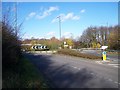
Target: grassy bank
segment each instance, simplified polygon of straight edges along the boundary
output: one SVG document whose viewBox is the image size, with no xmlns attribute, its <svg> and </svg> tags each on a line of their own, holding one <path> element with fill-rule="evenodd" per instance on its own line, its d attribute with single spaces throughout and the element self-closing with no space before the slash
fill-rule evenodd
<svg viewBox="0 0 120 90">
<path fill-rule="evenodd" d="M 15 68 L 10 68 L 7 70 L 3 72 L 3 88 L 49 88 L 49 85 L 48 85 L 46 80 L 45 80 L 40 72 L 38 72 L 38 71 L 30 61 L 25 58 L 22 58 L 22 59 L 19 64 L 19 65 L 13 67 Z"/>
<path fill-rule="evenodd" d="M 102 57 L 97 56 L 88 54 L 84 54 L 73 50 L 67 49 L 60 49 L 59 51 L 58 49 L 58 54 L 62 54 L 67 55 L 79 57 L 90 59 L 101 59 Z"/>
</svg>

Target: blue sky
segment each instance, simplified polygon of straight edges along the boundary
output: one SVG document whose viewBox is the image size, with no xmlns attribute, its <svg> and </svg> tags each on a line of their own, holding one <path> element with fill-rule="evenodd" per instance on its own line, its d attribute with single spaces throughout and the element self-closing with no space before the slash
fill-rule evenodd
<svg viewBox="0 0 120 90">
<path fill-rule="evenodd" d="M 23 38 L 29 38 L 33 37 L 38 38 L 50 38 L 54 36 L 58 38 L 60 37 L 59 34 L 59 23 L 57 18 L 56 17 L 60 15 L 61 17 L 61 31 L 62 36 L 66 37 L 66 38 L 71 36 L 71 35 L 75 38 L 81 35 L 82 33 L 87 27 L 92 26 L 106 26 L 108 22 L 109 27 L 110 26 L 113 26 L 118 24 L 118 3 L 116 2 L 74 2 L 76 3 L 70 2 L 29 2 L 20 2 L 22 3 L 17 3 L 17 7 L 18 23 L 24 21 L 21 33 L 23 33 Z M 13 12 L 13 16 L 14 14 L 15 10 L 14 4 L 16 3 L 2 3 L 4 11 L 6 10 L 5 8 L 9 6 L 11 6 L 13 10 L 10 11 Z"/>
</svg>

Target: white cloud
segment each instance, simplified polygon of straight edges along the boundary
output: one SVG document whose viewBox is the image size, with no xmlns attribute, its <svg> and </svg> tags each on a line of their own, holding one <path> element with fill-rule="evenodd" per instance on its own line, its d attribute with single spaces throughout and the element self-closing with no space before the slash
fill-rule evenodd
<svg viewBox="0 0 120 90">
<path fill-rule="evenodd" d="M 49 12 L 56 11 L 60 9 L 57 7 L 49 7 L 48 13 Z"/>
<path fill-rule="evenodd" d="M 64 15 L 66 14 L 61 14 L 56 17 L 60 16 L 61 18 L 62 23 L 63 21 L 72 20 L 79 20 L 80 18 L 81 17 L 73 14 L 75 13 L 67 13 L 69 14 Z M 57 22 L 59 20 L 56 18 L 55 17 L 52 21 L 52 23 Z"/>
<path fill-rule="evenodd" d="M 36 13 L 34 12 L 32 12 L 27 16 L 32 17 L 36 15 Z"/>
<path fill-rule="evenodd" d="M 26 34 L 21 38 L 26 39 L 30 39 L 34 36 L 27 34 Z"/>
<path fill-rule="evenodd" d="M 50 8 L 46 10 L 41 14 L 43 15 L 37 15 L 36 18 L 41 19 L 42 19 L 50 15 L 52 15 L 50 14 L 54 11 L 56 11 L 60 9 L 57 7 L 48 7 Z"/>
<path fill-rule="evenodd" d="M 81 17 L 73 14 L 75 13 L 68 13 L 67 15 L 63 14 L 61 14 L 61 17 L 62 21 L 71 20 L 79 20 L 80 18 Z"/>
<path fill-rule="evenodd" d="M 64 34 L 66 36 L 72 34 L 69 32 L 64 32 L 63 36 Z"/>
<path fill-rule="evenodd" d="M 31 12 L 26 18 L 26 20 L 28 20 L 36 15 L 36 13 L 35 12 Z"/>
<path fill-rule="evenodd" d="M 85 11 L 85 9 L 83 9 L 79 12 L 84 13 Z"/>
<path fill-rule="evenodd" d="M 29 20 L 29 19 L 34 17 L 38 19 L 42 19 L 52 14 L 53 11 L 56 11 L 60 9 L 57 6 L 51 6 L 51 7 L 49 7 L 48 9 L 44 10 L 44 8 L 42 7 L 40 8 L 40 11 L 43 11 L 43 12 L 41 12 L 38 14 L 36 12 L 32 12 L 26 17 L 26 20 Z M 44 11 L 43 10 L 44 10 Z"/>
<path fill-rule="evenodd" d="M 66 38 L 69 38 L 73 36 L 74 35 L 70 32 L 64 32 L 63 36 Z"/>
<path fill-rule="evenodd" d="M 57 22 L 57 18 L 55 18 L 51 21 L 52 23 Z"/>
<path fill-rule="evenodd" d="M 55 34 L 55 32 L 51 31 L 52 32 L 48 32 L 47 35 L 48 36 L 54 36 Z"/>
<path fill-rule="evenodd" d="M 79 20 L 81 18 L 79 16 L 75 16 L 71 19 L 74 20 Z"/>
</svg>

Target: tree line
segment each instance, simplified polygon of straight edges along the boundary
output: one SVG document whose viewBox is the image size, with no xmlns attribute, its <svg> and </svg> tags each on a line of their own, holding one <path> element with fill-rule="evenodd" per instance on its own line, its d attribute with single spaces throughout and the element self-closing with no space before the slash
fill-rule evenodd
<svg viewBox="0 0 120 90">
<path fill-rule="evenodd" d="M 111 26 L 109 27 L 105 26 L 95 27 L 97 26 L 92 27 L 94 26 L 89 27 L 83 31 L 82 35 L 77 39 L 79 40 L 77 40 L 70 38 L 63 38 L 60 40 L 54 37 L 53 37 L 49 39 L 34 39 L 36 38 L 26 39 L 21 42 L 24 43 L 39 44 L 47 45 L 51 50 L 55 49 L 59 49 L 57 48 L 60 47 L 64 48 L 64 43 L 65 41 L 68 46 L 67 48 L 69 48 L 69 46 L 73 46 L 71 47 L 75 49 L 80 48 L 100 48 L 102 46 L 108 46 L 109 49 L 113 49 L 116 50 L 120 49 L 119 45 L 120 45 L 119 43 L 120 39 L 119 30 L 119 26 L 117 25 L 115 26 Z"/>
<path fill-rule="evenodd" d="M 96 27 L 89 27 L 84 31 L 79 39 L 79 41 L 83 47 L 84 47 L 91 48 L 89 47 L 94 48 L 99 48 L 101 46 L 105 46 L 105 45 L 109 47 L 109 49 L 119 49 L 119 42 L 120 38 L 119 33 L 119 27 L 117 24 L 116 26 L 112 26 L 108 27 L 104 26 Z"/>
</svg>

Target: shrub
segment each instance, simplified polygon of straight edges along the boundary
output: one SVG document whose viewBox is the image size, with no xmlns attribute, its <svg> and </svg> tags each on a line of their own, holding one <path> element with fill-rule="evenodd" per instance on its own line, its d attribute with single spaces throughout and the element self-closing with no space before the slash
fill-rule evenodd
<svg viewBox="0 0 120 90">
<path fill-rule="evenodd" d="M 17 64 L 19 59 L 21 55 L 21 52 L 20 43 L 17 36 L 16 37 L 15 29 L 7 23 L 2 22 L 2 37 L 3 35 L 2 40 L 2 62 L 3 64 L 2 65 L 5 69 L 5 67 L 14 66 L 14 64 Z"/>
<path fill-rule="evenodd" d="M 93 59 L 101 59 L 101 57 L 93 55 L 88 54 L 84 54 L 73 50 L 67 49 L 60 49 L 62 50 L 58 50 L 58 54 L 62 54 L 67 55 L 80 57 L 84 58 Z"/>
</svg>

